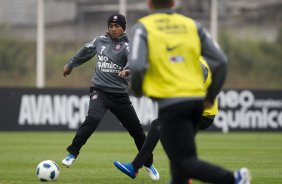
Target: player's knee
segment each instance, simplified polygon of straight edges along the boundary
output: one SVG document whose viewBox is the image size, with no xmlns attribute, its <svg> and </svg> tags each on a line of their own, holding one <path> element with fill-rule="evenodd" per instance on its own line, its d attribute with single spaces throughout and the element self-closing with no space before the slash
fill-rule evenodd
<svg viewBox="0 0 282 184">
<path fill-rule="evenodd" d="M 197 159 L 197 157 L 196 156 L 192 156 L 192 157 L 187 158 L 184 160 L 180 161 L 176 163 L 176 167 L 180 170 L 179 171 L 188 173 L 192 174 L 190 173 L 194 172 L 193 169 L 190 169 L 197 165 L 196 163 L 198 162 Z M 188 166 L 190 167 L 187 167 Z"/>
</svg>

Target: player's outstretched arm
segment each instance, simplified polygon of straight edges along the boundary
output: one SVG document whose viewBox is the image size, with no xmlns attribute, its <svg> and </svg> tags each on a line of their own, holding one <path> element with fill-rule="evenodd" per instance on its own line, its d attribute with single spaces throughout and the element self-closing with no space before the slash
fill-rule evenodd
<svg viewBox="0 0 282 184">
<path fill-rule="evenodd" d="M 92 59 L 96 54 L 96 44 L 95 46 L 96 37 L 94 40 L 86 44 L 75 54 L 75 56 L 70 59 L 68 63 L 64 67 L 63 76 L 65 77 L 71 73 L 73 68 L 76 67 L 77 67 Z"/>
</svg>

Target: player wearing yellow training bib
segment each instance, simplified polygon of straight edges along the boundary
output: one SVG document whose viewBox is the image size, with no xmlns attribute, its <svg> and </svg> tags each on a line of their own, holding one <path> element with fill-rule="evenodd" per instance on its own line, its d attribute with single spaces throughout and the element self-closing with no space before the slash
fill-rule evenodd
<svg viewBox="0 0 282 184">
<path fill-rule="evenodd" d="M 211 107 L 213 104 L 224 83 L 227 73 L 227 58 L 218 45 L 209 35 L 198 22 L 190 18 L 173 11 L 174 0 L 148 0 L 149 8 L 154 11 L 149 15 L 142 18 L 133 26 L 131 33 L 131 47 L 129 57 L 129 63 L 128 67 L 131 72 L 131 88 L 135 96 L 140 96 L 144 95 L 152 99 L 158 103 L 158 115 L 157 132 L 163 147 L 170 161 L 171 177 L 171 184 L 187 184 L 189 179 L 192 178 L 208 183 L 232 184 L 239 183 L 249 184 L 248 170 L 244 168 L 238 170 L 235 174 L 231 171 L 206 162 L 198 158 L 197 154 L 195 137 L 198 131 L 203 115 L 203 107 Z M 212 79 L 206 93 L 203 81 L 203 74 L 199 60 L 200 56 L 205 57 L 212 74 Z M 115 166 L 132 178 L 135 178 L 136 170 L 132 164 L 122 164 L 115 161 Z M 158 174 L 154 171 L 152 173 L 157 180 Z"/>
<path fill-rule="evenodd" d="M 151 125 L 145 142 L 142 148 L 135 157 L 133 161 L 127 165 L 132 166 L 133 170 L 131 174 L 127 172 L 125 172 L 120 168 L 124 168 L 124 163 L 121 163 L 117 161 L 114 162 L 114 165 L 119 169 L 130 177 L 134 179 L 137 175 L 139 169 L 144 166 L 144 165 L 149 158 L 157 144 L 159 140 L 159 137 L 157 128 L 159 125 L 159 121 L 160 120 L 156 119 L 151 122 Z M 199 124 L 199 129 L 202 130 L 206 129 L 211 126 L 214 120 L 215 116 L 218 112 L 218 108 L 217 101 L 215 101 L 215 102 L 211 108 L 208 108 L 204 109 L 202 117 Z M 206 91 L 211 82 L 211 73 L 208 65 L 206 61 L 202 56 L 200 59 L 201 66 L 203 73 L 204 88 Z M 127 69 L 119 73 L 121 77 L 126 77 L 129 75 L 130 71 Z M 159 175 L 156 169 L 156 175 L 151 177 L 154 181 L 159 179 Z"/>
</svg>

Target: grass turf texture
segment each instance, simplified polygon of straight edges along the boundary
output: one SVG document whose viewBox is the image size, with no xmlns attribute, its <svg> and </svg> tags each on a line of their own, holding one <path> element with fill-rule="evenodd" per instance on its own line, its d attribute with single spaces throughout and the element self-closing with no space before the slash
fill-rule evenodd
<svg viewBox="0 0 282 184">
<path fill-rule="evenodd" d="M 158 170 L 162 179 L 156 182 L 151 181 L 144 169 L 140 170 L 137 178 L 133 180 L 121 173 L 113 166 L 112 162 L 116 160 L 123 162 L 128 162 L 132 160 L 136 153 L 136 149 L 130 136 L 125 132 L 97 132 L 91 137 L 83 148 L 79 157 L 70 168 L 66 168 L 61 165 L 61 161 L 67 154 L 65 149 L 71 141 L 75 132 L 0 132 L 0 184 L 27 184 L 40 183 L 36 176 L 35 170 L 38 163 L 44 160 L 51 159 L 59 164 L 61 171 L 60 176 L 55 183 L 78 184 L 138 184 L 159 183 L 163 184 L 170 180 L 167 157 L 159 143 L 154 152 L 155 166 Z M 205 160 L 233 170 L 243 166 L 247 167 L 251 170 L 253 179 L 251 184 L 281 184 L 282 178 L 282 133 L 231 133 L 227 134 L 215 133 L 200 133 L 197 137 L 198 149 L 199 157 Z M 192 184 L 200 184 L 195 179 Z"/>
</svg>

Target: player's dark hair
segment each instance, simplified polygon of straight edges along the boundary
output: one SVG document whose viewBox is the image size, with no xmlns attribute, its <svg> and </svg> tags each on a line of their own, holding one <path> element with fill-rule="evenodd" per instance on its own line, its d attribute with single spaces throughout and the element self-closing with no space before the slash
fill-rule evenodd
<svg viewBox="0 0 282 184">
<path fill-rule="evenodd" d="M 172 4 L 173 6 L 174 0 L 151 0 L 152 3 L 155 9 L 162 9 L 171 8 Z"/>
</svg>

